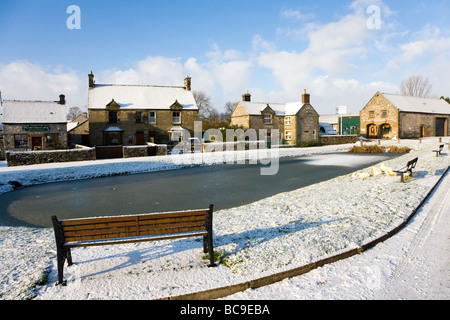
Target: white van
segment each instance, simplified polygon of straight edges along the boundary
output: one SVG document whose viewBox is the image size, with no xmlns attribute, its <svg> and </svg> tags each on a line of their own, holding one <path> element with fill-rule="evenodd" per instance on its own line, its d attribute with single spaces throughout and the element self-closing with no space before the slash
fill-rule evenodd
<svg viewBox="0 0 450 320">
<path fill-rule="evenodd" d="M 328 123 L 323 122 L 319 122 L 319 136 L 330 135 L 337 135 L 337 133 L 333 127 Z"/>
</svg>

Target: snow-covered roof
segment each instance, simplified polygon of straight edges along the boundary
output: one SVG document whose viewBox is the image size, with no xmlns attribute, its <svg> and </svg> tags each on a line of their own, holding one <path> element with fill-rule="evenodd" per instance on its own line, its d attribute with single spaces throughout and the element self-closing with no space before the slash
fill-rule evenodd
<svg viewBox="0 0 450 320">
<path fill-rule="evenodd" d="M 450 114 L 450 105 L 445 101 L 441 99 L 435 99 L 423 98 L 393 94 L 387 94 L 381 93 L 394 106 L 401 111 L 408 112 L 426 113 L 439 114 Z"/>
<path fill-rule="evenodd" d="M 107 104 L 113 100 L 119 105 L 121 109 L 168 109 L 177 101 L 186 110 L 199 110 L 192 92 L 182 87 L 154 86 L 134 85 L 121 85 L 95 84 L 93 88 L 89 89 L 88 98 L 88 109 L 105 109 Z"/>
<path fill-rule="evenodd" d="M 284 103 L 272 103 L 254 102 L 242 101 L 241 103 L 247 111 L 249 115 L 261 115 L 261 112 L 268 106 L 274 111 L 276 115 L 294 115 L 302 108 L 304 104 L 300 102 Z"/>
<path fill-rule="evenodd" d="M 33 123 L 67 123 L 66 112 L 66 107 L 57 102 L 51 101 L 34 101 L 12 100 L 3 100 L 3 124 L 10 124 Z"/>
</svg>

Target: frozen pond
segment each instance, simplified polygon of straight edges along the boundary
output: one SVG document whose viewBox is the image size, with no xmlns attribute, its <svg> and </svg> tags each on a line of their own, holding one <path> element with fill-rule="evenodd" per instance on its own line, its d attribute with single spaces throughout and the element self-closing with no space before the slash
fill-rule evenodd
<svg viewBox="0 0 450 320">
<path fill-rule="evenodd" d="M 213 203 L 215 210 L 235 207 L 253 202 L 279 193 L 293 190 L 368 167 L 394 156 L 382 154 L 373 155 L 340 153 L 280 159 L 280 167 L 278 173 L 272 176 L 260 176 L 260 164 L 230 165 L 220 165 L 120 176 L 54 183 L 33 186 L 0 195 L 0 221 L 3 225 L 51 227 L 50 215 L 57 215 L 59 219 L 156 212 L 204 208 Z"/>
</svg>

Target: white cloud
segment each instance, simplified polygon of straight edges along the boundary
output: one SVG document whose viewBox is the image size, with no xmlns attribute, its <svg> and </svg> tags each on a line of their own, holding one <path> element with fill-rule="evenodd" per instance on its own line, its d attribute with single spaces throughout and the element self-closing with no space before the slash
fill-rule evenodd
<svg viewBox="0 0 450 320">
<path fill-rule="evenodd" d="M 283 8 L 280 13 L 280 16 L 284 18 L 296 20 L 294 21 L 304 21 L 309 20 L 315 17 L 316 16 L 312 13 L 301 13 L 300 11 L 296 10 L 289 9 Z"/>
<path fill-rule="evenodd" d="M 55 70 L 46 70 L 38 64 L 34 64 L 27 61 L 17 61 L 4 65 L 0 65 L 0 88 L 3 100 L 44 100 L 55 101 L 59 100 L 59 95 L 63 93 L 66 97 L 68 107 L 77 106 L 83 109 L 87 104 L 87 72 L 85 83 L 76 72 L 71 70 L 67 71 L 60 67 Z"/>
</svg>

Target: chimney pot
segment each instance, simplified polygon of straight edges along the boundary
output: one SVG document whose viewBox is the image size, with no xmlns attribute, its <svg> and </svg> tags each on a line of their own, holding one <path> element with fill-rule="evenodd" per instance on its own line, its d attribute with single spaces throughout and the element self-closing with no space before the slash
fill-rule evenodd
<svg viewBox="0 0 450 320">
<path fill-rule="evenodd" d="M 302 103 L 305 104 L 310 104 L 310 93 L 309 95 L 306 91 L 306 89 L 304 89 L 304 94 L 302 96 Z"/>
<path fill-rule="evenodd" d="M 191 91 L 191 78 L 188 76 L 187 76 L 184 81 L 185 85 L 185 89 L 189 91 Z"/>
<path fill-rule="evenodd" d="M 94 75 L 92 71 L 91 70 L 88 76 L 89 80 L 89 88 L 93 88 L 94 86 Z"/>
<path fill-rule="evenodd" d="M 247 91 L 246 93 L 242 95 L 242 101 L 246 102 L 250 102 L 251 100 L 251 96 L 248 90 Z"/>
<path fill-rule="evenodd" d="M 58 97 L 60 98 L 59 103 L 59 104 L 64 105 L 65 105 L 65 96 L 66 95 L 62 94 Z"/>
</svg>

